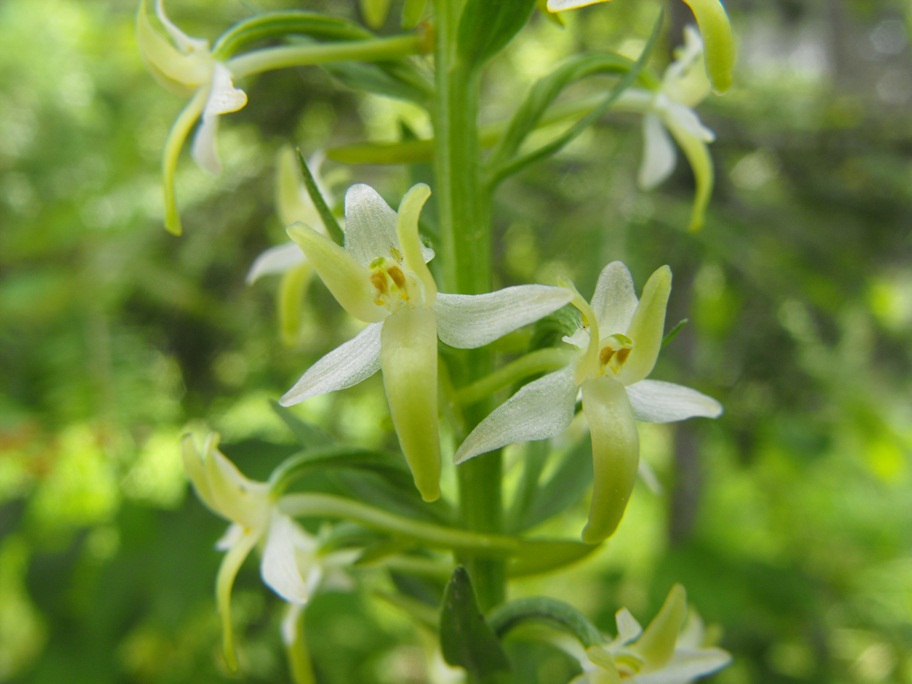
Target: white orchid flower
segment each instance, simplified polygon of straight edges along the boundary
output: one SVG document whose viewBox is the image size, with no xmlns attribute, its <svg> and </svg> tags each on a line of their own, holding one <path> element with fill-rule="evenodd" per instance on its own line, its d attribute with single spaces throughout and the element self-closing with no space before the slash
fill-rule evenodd
<svg viewBox="0 0 912 684">
<path fill-rule="evenodd" d="M 457 348 L 478 348 L 567 304 L 573 296 L 567 289 L 535 285 L 511 287 L 493 293 L 471 296 L 439 293 L 426 263 L 434 254 L 419 241 L 418 216 L 431 190 L 424 184 L 415 185 L 403 198 L 397 215 L 371 187 L 359 183 L 348 190 L 345 199 L 346 228 L 344 249 L 316 230 L 299 224 L 288 231 L 335 298 L 352 316 L 369 324 L 362 332 L 316 362 L 281 399 L 283 406 L 293 405 L 317 395 L 353 386 L 382 369 L 386 394 L 400 444 L 422 497 L 429 502 L 438 498 L 441 467 L 438 434 L 437 339 Z"/>
<path fill-rule="evenodd" d="M 246 94 L 234 86 L 231 72 L 226 65 L 213 59 L 208 41 L 187 36 L 165 14 L 163 0 L 156 0 L 155 13 L 164 30 L 165 36 L 153 26 L 148 14 L 145 0 L 141 0 L 137 22 L 138 43 L 141 55 L 151 71 L 164 85 L 180 93 L 192 94 L 192 98 L 173 125 L 164 149 L 163 168 L 166 210 L 166 225 L 171 232 L 180 233 L 180 221 L 174 198 L 174 177 L 178 157 L 190 130 L 199 118 L 203 119 L 192 144 L 192 155 L 202 167 L 217 175 L 221 169 L 216 142 L 219 116 L 242 109 L 248 103 Z"/>
<path fill-rule="evenodd" d="M 616 614 L 618 637 L 607 644 L 592 646 L 582 652 L 579 644 L 563 644 L 579 661 L 584 672 L 572 680 L 570 684 L 685 684 L 724 668 L 731 662 L 731 656 L 723 649 L 703 646 L 704 635 L 702 622 L 695 612 L 687 615 L 686 593 L 682 585 L 674 585 L 659 613 L 644 630 L 626 608 Z"/>
<path fill-rule="evenodd" d="M 730 23 L 723 2 L 719 0 L 684 0 L 694 14 L 697 23 L 707 45 L 706 72 L 716 92 L 723 92 L 730 87 L 735 59 L 735 48 Z M 610 1 L 612 0 L 547 0 L 547 9 L 551 12 L 556 13 Z"/>
<path fill-rule="evenodd" d="M 281 275 L 278 297 L 278 316 L 283 341 L 290 346 L 297 342 L 301 323 L 301 310 L 303 298 L 311 279 L 313 270 L 303 253 L 294 242 L 290 241 L 267 249 L 255 258 L 246 276 L 246 283 L 251 285 L 264 276 Z M 282 225 L 287 227 L 297 223 L 303 223 L 322 233 L 326 232 L 321 216 L 306 190 L 295 152 L 289 147 L 282 147 L 277 156 L 276 193 L 276 209 Z M 308 163 L 319 191 L 325 199 L 330 195 L 320 173 L 323 158 L 322 152 L 311 157 Z"/>
<path fill-rule="evenodd" d="M 528 384 L 483 420 L 459 447 L 454 457 L 457 463 L 512 443 L 550 438 L 565 430 L 573 419 L 577 395 L 582 394 L 582 410 L 590 429 L 594 470 L 594 485 L 588 523 L 582 534 L 584 542 L 598 543 L 612 534 L 620 522 L 635 483 L 640 456 L 636 422 L 673 422 L 696 416 L 717 417 L 723 410 L 717 401 L 685 386 L 646 379 L 655 365 L 663 340 L 665 312 L 671 286 L 671 271 L 666 265 L 656 271 L 646 283 L 640 301 L 636 297 L 631 274 L 622 262 L 612 262 L 602 270 L 590 305 L 579 296 L 572 302 L 582 312 L 582 328 L 565 340 L 580 351 L 574 363 Z"/>
<path fill-rule="evenodd" d="M 640 187 L 648 191 L 666 180 L 674 168 L 677 156 L 672 138 L 681 147 L 693 170 L 696 186 L 696 193 L 690 224 L 692 230 L 698 229 L 702 224 L 714 181 L 713 168 L 707 145 L 715 139 L 714 133 L 702 123 L 693 108 L 709 95 L 711 87 L 703 68 L 703 43 L 696 29 L 689 25 L 684 31 L 685 43 L 677 52 L 675 61 L 666 70 L 658 90 L 654 91 L 632 88 L 623 93 L 617 104 L 618 109 L 642 112 L 644 149 L 638 180 Z"/>
<path fill-rule="evenodd" d="M 217 548 L 226 552 L 218 573 L 216 585 L 216 600 L 222 623 L 225 655 L 232 670 L 237 667 L 231 627 L 230 602 L 232 586 L 241 565 L 254 547 L 262 542 L 263 548 L 260 570 L 263 581 L 282 598 L 293 605 L 304 606 L 321 583 L 332 560 L 321 555 L 317 541 L 288 516 L 279 512 L 269 484 L 248 479 L 217 449 L 218 435 L 209 434 L 201 451 L 189 436 L 183 441 L 183 459 L 186 471 L 200 499 L 216 514 L 230 521 L 231 525 L 217 544 Z"/>
</svg>

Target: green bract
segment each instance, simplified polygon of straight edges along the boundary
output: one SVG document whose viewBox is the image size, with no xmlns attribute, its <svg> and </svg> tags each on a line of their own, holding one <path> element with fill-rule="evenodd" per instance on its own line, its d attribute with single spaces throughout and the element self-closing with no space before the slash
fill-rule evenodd
<svg viewBox="0 0 912 684">
<path fill-rule="evenodd" d="M 457 348 L 478 348 L 567 304 L 573 296 L 567 289 L 534 285 L 508 288 L 489 294 L 471 296 L 439 293 L 426 263 L 434 254 L 419 241 L 418 216 L 431 190 L 424 184 L 415 185 L 403 198 L 397 215 L 371 187 L 359 183 L 348 190 L 345 200 L 346 228 L 344 249 L 307 225 L 296 225 L 288 231 L 339 303 L 353 316 L 369 324 L 360 334 L 316 362 L 282 398 L 282 405 L 292 405 L 320 394 L 353 386 L 381 369 L 392 418 L 403 451 L 422 497 L 429 502 L 439 497 L 440 461 L 438 430 L 437 365 L 437 339 Z"/>
<path fill-rule="evenodd" d="M 610 536 L 620 523 L 638 471 L 639 447 L 635 421 L 670 422 L 696 416 L 717 417 L 723 411 L 717 401 L 694 390 L 674 384 L 644 379 L 652 372 L 662 343 L 665 311 L 671 285 L 671 273 L 667 266 L 657 270 L 649 279 L 638 301 L 629 271 L 621 262 L 614 262 L 603 268 L 590 305 L 578 295 L 573 303 L 582 312 L 582 326 L 575 334 L 564 339 L 579 350 L 575 363 L 526 385 L 481 422 L 454 454 L 457 463 L 515 442 L 545 439 L 561 433 L 573 419 L 577 397 L 581 392 L 583 412 L 591 430 L 594 471 L 594 487 L 588 522 L 582 540 L 594 544 Z"/>
</svg>

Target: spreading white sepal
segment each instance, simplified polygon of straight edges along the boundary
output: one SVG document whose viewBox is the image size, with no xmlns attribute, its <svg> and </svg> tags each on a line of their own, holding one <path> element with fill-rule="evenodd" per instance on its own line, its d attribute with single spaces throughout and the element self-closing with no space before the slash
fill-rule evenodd
<svg viewBox="0 0 912 684">
<path fill-rule="evenodd" d="M 263 581 L 281 597 L 289 602 L 303 604 L 309 600 L 313 589 L 301 573 L 301 569 L 296 559 L 296 552 L 299 546 L 313 545 L 313 540 L 300 529 L 289 517 L 273 511 L 261 564 L 261 574 Z"/>
<path fill-rule="evenodd" d="M 717 648 L 683 649 L 676 648 L 672 659 L 659 670 L 638 675 L 635 680 L 637 684 L 689 684 L 697 679 L 716 672 L 731 663 L 731 656 L 724 650 Z"/>
<path fill-rule="evenodd" d="M 637 421 L 659 423 L 680 421 L 693 417 L 718 418 L 724 410 L 718 401 L 691 388 L 667 382 L 651 380 L 643 380 L 627 387 L 628 396 L 633 407 Z"/>
<path fill-rule="evenodd" d="M 545 439 L 559 434 L 569 426 L 573 419 L 575 402 L 579 389 L 574 382 L 572 366 L 544 376 L 526 385 L 482 421 L 470 434 L 455 453 L 454 460 L 457 464 L 476 456 L 513 443 Z"/>
<path fill-rule="evenodd" d="M 438 294 L 435 306 L 438 317 L 438 335 L 443 342 L 453 347 L 469 349 L 481 347 L 512 331 L 536 321 L 569 303 L 573 293 L 565 288 L 536 285 L 510 287 L 487 294 L 478 295 Z"/>
<path fill-rule="evenodd" d="M 547 5 L 548 11 L 553 13 L 583 7 L 605 1 L 603 0 L 548 0 Z"/>
<path fill-rule="evenodd" d="M 267 249 L 257 256 L 250 268 L 245 279 L 247 284 L 252 284 L 262 277 L 268 275 L 283 274 L 300 264 L 306 262 L 306 258 L 295 242 L 287 242 Z"/>
<path fill-rule="evenodd" d="M 638 177 L 638 186 L 645 190 L 652 190 L 669 177 L 675 166 L 677 155 L 671 138 L 659 116 L 652 112 L 647 112 L 643 118 L 643 156 Z"/>
<path fill-rule="evenodd" d="M 317 361 L 280 400 L 280 404 L 284 406 L 294 405 L 314 396 L 350 387 L 362 382 L 380 369 L 380 356 L 382 323 L 372 323 L 351 340 L 341 345 Z"/>
</svg>

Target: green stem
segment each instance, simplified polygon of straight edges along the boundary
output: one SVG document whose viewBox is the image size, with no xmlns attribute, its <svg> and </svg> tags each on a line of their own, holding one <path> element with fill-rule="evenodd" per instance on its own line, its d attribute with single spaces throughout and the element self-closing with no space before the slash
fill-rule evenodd
<svg viewBox="0 0 912 684">
<path fill-rule="evenodd" d="M 348 61 L 360 61 L 367 62 L 388 61 L 418 54 L 426 50 L 426 38 L 418 33 L 399 36 L 367 40 L 328 44 L 310 44 L 267 48 L 256 50 L 228 60 L 227 65 L 234 76 L 238 78 L 290 67 L 314 65 Z"/>
<path fill-rule="evenodd" d="M 469 385 L 463 387 L 455 392 L 454 399 L 462 405 L 470 405 L 514 384 L 531 375 L 556 370 L 568 365 L 579 353 L 570 349 L 546 348 L 531 352 L 483 377 Z"/>
<path fill-rule="evenodd" d="M 434 548 L 449 549 L 476 554 L 490 558 L 506 558 L 519 555 L 532 556 L 536 548 L 541 548 L 543 553 L 549 547 L 570 547 L 566 541 L 533 541 L 505 535 L 487 534 L 429 523 L 393 514 L 379 508 L 334 495 L 310 493 L 285 494 L 276 504 L 282 513 L 297 517 L 339 518 Z"/>
<path fill-rule="evenodd" d="M 439 213 L 441 242 L 446 261 L 443 266 L 444 291 L 473 295 L 489 292 L 492 287 L 492 260 L 490 199 L 482 181 L 481 156 L 477 121 L 480 73 L 467 67 L 457 56 L 457 33 L 465 0 L 435 0 L 436 33 L 435 38 L 436 101 L 434 110 L 436 183 L 435 192 Z M 497 533 L 503 529 L 502 480 L 502 458 L 500 452 L 493 452 L 458 466 L 459 498 L 463 523 L 467 528 L 480 532 Z M 506 568 L 502 560 L 484 559 L 472 554 L 461 554 L 459 560 L 468 568 L 482 610 L 502 602 L 505 596 Z M 456 385 L 467 385 L 491 372 L 493 365 L 490 350 L 481 349 L 464 353 L 465 362 L 452 368 Z M 480 403 L 465 412 L 465 429 L 470 430 L 488 413 L 488 403 Z"/>
</svg>

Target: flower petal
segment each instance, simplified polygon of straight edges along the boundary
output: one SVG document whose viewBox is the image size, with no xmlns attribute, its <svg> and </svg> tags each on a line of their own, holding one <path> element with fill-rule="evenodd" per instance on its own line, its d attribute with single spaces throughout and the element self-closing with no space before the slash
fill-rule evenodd
<svg viewBox="0 0 912 684">
<path fill-rule="evenodd" d="M 436 284 L 426 264 L 427 261 L 419 235 L 419 219 L 420 213 L 431 192 L 427 184 L 419 183 L 412 187 L 403 198 L 400 204 L 397 219 L 397 235 L 405 264 L 419 279 L 423 287 L 423 295 L 426 305 L 432 305 L 437 295 Z"/>
<path fill-rule="evenodd" d="M 602 2 L 606 2 L 611 0 L 548 0 L 547 5 L 548 11 L 553 13 L 582 7 Z"/>
<path fill-rule="evenodd" d="M 208 41 L 201 39 L 191 37 L 186 34 L 170 21 L 165 12 L 163 0 L 156 0 L 156 14 L 158 18 L 162 23 L 172 40 L 182 52 L 208 51 L 209 47 Z"/>
<path fill-rule="evenodd" d="M 434 501 L 439 497 L 441 469 L 438 432 L 437 351 L 436 316 L 432 308 L 401 308 L 384 321 L 381 337 L 381 362 L 384 384 L 392 418 L 401 447 L 411 470 L 417 488 L 425 501 Z"/>
<path fill-rule="evenodd" d="M 218 571 L 216 582 L 216 604 L 222 625 L 223 635 L 223 648 L 224 656 L 229 668 L 233 671 L 237 670 L 237 659 L 231 624 L 231 592 L 235 578 L 243 562 L 261 537 L 261 530 L 256 531 L 249 531 L 238 537 L 236 542 L 228 551 L 224 557 Z"/>
<path fill-rule="evenodd" d="M 174 235 L 180 235 L 182 231 L 181 221 L 176 202 L 175 183 L 175 176 L 177 164 L 183 146 L 193 126 L 199 118 L 205 105 L 206 89 L 199 89 L 180 113 L 172 125 L 164 146 L 162 161 L 164 203 L 165 207 L 165 228 Z"/>
<path fill-rule="evenodd" d="M 736 52 L 730 23 L 723 4 L 720 0 L 684 0 L 690 7 L 694 14 L 705 44 L 706 70 L 716 92 L 723 92 L 731 86 Z"/>
<path fill-rule="evenodd" d="M 731 663 L 732 658 L 728 652 L 718 648 L 684 649 L 678 648 L 671 659 L 660 671 L 641 673 L 636 678 L 637 684 L 688 684 L 698 678 L 714 673 Z"/>
<path fill-rule="evenodd" d="M 628 609 L 622 608 L 616 612 L 616 623 L 618 631 L 616 642 L 622 645 L 625 645 L 637 639 L 643 631 L 641 626 Z"/>
<path fill-rule="evenodd" d="M 152 24 L 149 18 L 145 0 L 141 0 L 137 20 L 137 42 L 142 59 L 153 74 L 164 86 L 184 94 L 209 81 L 211 77 L 212 61 L 208 54 L 208 43 L 184 36 L 164 15 L 163 11 L 159 11 L 159 17 L 174 42 L 178 43 L 177 47 L 167 40 Z M 189 41 L 176 41 L 172 28 Z M 160 2 L 156 10 L 161 10 Z"/>
<path fill-rule="evenodd" d="M 212 510 L 221 516 L 249 530 L 265 529 L 269 507 L 269 484 L 251 480 L 243 475 L 237 467 L 215 447 L 215 442 L 207 439 L 208 451 L 204 456 L 204 460 Z"/>
<path fill-rule="evenodd" d="M 357 319 L 367 322 L 377 322 L 383 320 L 389 313 L 387 309 L 374 303 L 376 294 L 371 284 L 370 273 L 367 267 L 355 259 L 350 252 L 338 245 L 326 236 L 301 223 L 288 228 L 288 234 L 301 249 L 327 287 L 342 307 Z"/>
<path fill-rule="evenodd" d="M 672 383 L 650 380 L 643 380 L 627 387 L 628 396 L 633 407 L 635 417 L 638 421 L 658 423 L 681 421 L 692 417 L 701 417 L 716 418 L 722 414 L 723 408 L 718 401 L 693 389 Z"/>
<path fill-rule="evenodd" d="M 293 242 L 289 242 L 269 248 L 256 257 L 247 274 L 245 281 L 249 286 L 265 275 L 281 274 L 302 263 L 306 262 L 306 258 L 299 247 Z"/>
<path fill-rule="evenodd" d="M 374 374 L 380 367 L 380 343 L 382 323 L 370 324 L 354 338 L 331 351 L 310 367 L 298 381 L 280 400 L 281 405 L 290 406 L 321 394 L 347 388 L 359 383 Z"/>
<path fill-rule="evenodd" d="M 659 116 L 652 112 L 647 112 L 643 118 L 643 156 L 638 176 L 638 186 L 645 190 L 651 190 L 668 178 L 675 166 L 676 154 L 672 141 Z"/>
<path fill-rule="evenodd" d="M 643 379 L 650 374 L 656 362 L 662 344 L 666 309 L 671 287 L 672 275 L 668 266 L 662 266 L 653 273 L 645 285 L 639 302 L 626 334 L 634 341 L 634 346 L 622 368 L 617 379 L 625 385 L 630 385 Z"/>
<path fill-rule="evenodd" d="M 604 337 L 616 333 L 626 333 L 636 310 L 638 302 L 632 277 L 625 264 L 619 261 L 615 261 L 608 264 L 600 273 L 591 302 L 591 306 L 599 324 L 600 335 Z"/>
<path fill-rule="evenodd" d="M 390 253 L 391 248 L 398 248 L 397 225 L 397 214 L 373 188 L 365 184 L 354 184 L 345 194 L 346 240 L 345 248 L 359 264 L 366 268 L 376 259 L 381 256 L 387 257 Z"/>
<path fill-rule="evenodd" d="M 280 330 L 283 342 L 290 347 L 294 346 L 300 339 L 302 312 L 304 297 L 313 274 L 313 267 L 306 261 L 285 272 L 282 276 L 277 294 L 277 306 Z"/>
<path fill-rule="evenodd" d="M 599 543 L 613 534 L 621 521 L 636 480 L 639 456 L 639 441 L 634 417 L 623 385 L 607 376 L 585 381 L 582 385 L 583 412 L 589 426 L 592 443 L 593 465 L 593 489 L 588 522 L 582 533 L 583 542 Z"/>
<path fill-rule="evenodd" d="M 642 635 L 630 649 L 635 652 L 643 658 L 645 662 L 644 670 L 658 670 L 670 661 L 675 650 L 676 643 L 687 614 L 686 592 L 682 585 L 676 583 L 671 589 L 659 612 L 645 629 Z"/>
<path fill-rule="evenodd" d="M 715 136 L 714 132 L 703 124 L 694 110 L 686 105 L 674 102 L 669 102 L 665 108 L 665 119 L 670 131 L 677 128 L 682 132 L 690 135 L 705 143 L 711 142 L 715 140 Z"/>
<path fill-rule="evenodd" d="M 311 590 L 297 563 L 296 549 L 301 543 L 312 545 L 312 541 L 289 517 L 274 511 L 271 520 L 261 563 L 260 570 L 263 581 L 287 602 L 303 604 L 310 600 Z"/>
<path fill-rule="evenodd" d="M 569 303 L 573 293 L 565 288 L 535 285 L 509 287 L 489 294 L 472 295 L 439 294 L 435 306 L 438 316 L 438 335 L 442 341 L 453 347 L 469 349 L 483 346 L 516 329 L 533 322 Z"/>
<path fill-rule="evenodd" d="M 243 91 L 234 87 L 230 71 L 223 64 L 215 63 L 213 68 L 212 81 L 202 116 L 202 123 L 195 136 L 192 147 L 192 154 L 200 166 L 214 174 L 220 173 L 221 167 L 216 143 L 219 115 L 237 111 L 247 104 L 247 96 Z"/>
<path fill-rule="evenodd" d="M 698 30 L 692 26 L 684 26 L 684 45 L 675 50 L 675 60 L 666 70 L 663 77 L 661 90 L 674 102 L 690 107 L 694 107 L 705 99 L 712 91 L 712 86 L 706 74 L 705 65 L 703 43 Z"/>
<path fill-rule="evenodd" d="M 714 183 L 714 167 L 705 140 L 682 126 L 675 120 L 669 118 L 666 123 L 672 135 L 683 151 L 693 172 L 696 188 L 695 196 L 690 219 L 689 230 L 695 231 L 702 227 L 706 210 L 712 191 Z"/>
<path fill-rule="evenodd" d="M 490 414 L 471 432 L 455 453 L 454 460 L 457 464 L 476 456 L 514 443 L 544 439 L 555 436 L 568 427 L 573 418 L 578 389 L 573 380 L 573 366 L 549 374 L 524 386 L 509 399 Z"/>
</svg>

